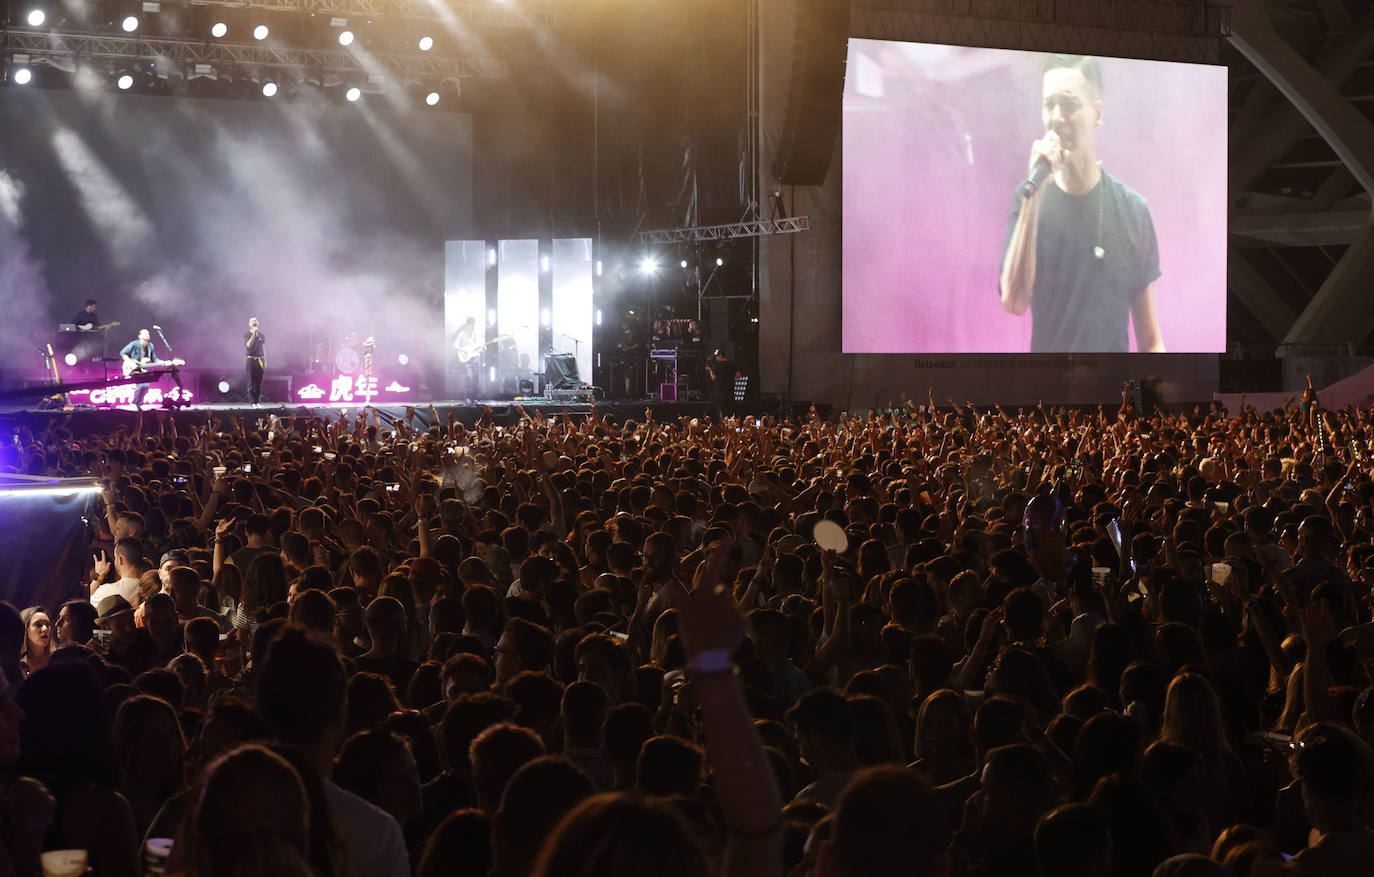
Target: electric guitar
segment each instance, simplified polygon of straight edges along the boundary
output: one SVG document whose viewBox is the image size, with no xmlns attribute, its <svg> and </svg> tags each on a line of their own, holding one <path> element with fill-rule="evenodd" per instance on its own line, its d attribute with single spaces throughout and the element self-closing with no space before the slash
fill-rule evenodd
<svg viewBox="0 0 1374 877">
<path fill-rule="evenodd" d="M 78 330 L 84 332 L 104 331 L 113 328 L 119 327 L 121 323 L 117 321 L 99 325 L 94 325 L 87 323 L 79 323 L 75 324 Z"/>
<path fill-rule="evenodd" d="M 122 364 L 122 373 L 125 378 L 149 373 L 149 366 L 165 366 L 171 369 L 186 365 L 185 360 L 179 359 L 156 361 L 136 359 L 125 357 Z"/>
<path fill-rule="evenodd" d="M 510 338 L 514 336 L 506 335 L 494 338 L 486 342 L 471 345 L 466 347 L 458 345 L 456 341 L 454 346 L 456 355 L 460 363 L 467 364 L 481 354 L 484 349 L 491 345 Z"/>
</svg>

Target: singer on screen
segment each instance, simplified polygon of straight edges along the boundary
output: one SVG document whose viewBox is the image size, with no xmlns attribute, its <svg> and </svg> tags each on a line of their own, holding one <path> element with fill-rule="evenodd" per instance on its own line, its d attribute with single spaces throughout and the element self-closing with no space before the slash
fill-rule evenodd
<svg viewBox="0 0 1374 877">
<path fill-rule="evenodd" d="M 1044 135 L 1030 146 L 1029 177 L 1015 193 L 1000 273 L 1001 305 L 1006 312 L 1020 317 L 1030 310 L 1032 322 L 1031 352 L 1129 352 L 1128 320 L 1133 327 L 1138 352 L 1165 352 L 1153 301 L 1155 283 L 1161 275 L 1157 238 L 1146 200 L 1104 170 L 1096 152 L 1096 128 L 1103 124 L 1102 78 L 1099 64 L 1093 57 L 1051 54 L 1044 63 L 1042 117 Z"/>
</svg>

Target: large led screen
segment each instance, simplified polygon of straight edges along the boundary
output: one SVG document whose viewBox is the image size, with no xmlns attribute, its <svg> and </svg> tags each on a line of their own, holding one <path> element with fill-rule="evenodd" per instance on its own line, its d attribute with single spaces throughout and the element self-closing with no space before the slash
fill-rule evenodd
<svg viewBox="0 0 1374 877">
<path fill-rule="evenodd" d="M 1225 350 L 1227 163 L 1227 76 L 1225 67 L 855 39 L 849 42 L 843 122 L 843 349 L 845 353 L 1217 352 Z"/>
</svg>

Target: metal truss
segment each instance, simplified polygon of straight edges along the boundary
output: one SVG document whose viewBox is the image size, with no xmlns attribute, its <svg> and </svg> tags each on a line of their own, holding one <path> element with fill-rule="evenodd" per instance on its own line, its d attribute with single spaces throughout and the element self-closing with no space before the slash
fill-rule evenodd
<svg viewBox="0 0 1374 877">
<path fill-rule="evenodd" d="M 488 2 L 466 4 L 446 3 L 441 0 L 237 0 L 189 0 L 190 6 L 255 9 L 278 12 L 298 12 L 322 14 L 341 17 L 383 17 L 422 21 L 449 21 L 456 18 L 471 26 L 507 28 L 550 28 L 558 26 L 559 14 L 552 9 L 520 8 Z"/>
<path fill-rule="evenodd" d="M 772 220 L 749 221 L 719 225 L 652 230 L 640 232 L 638 236 L 640 243 L 652 243 L 667 244 L 701 242 L 795 233 L 809 230 L 809 216 L 801 216 Z"/>
<path fill-rule="evenodd" d="M 259 46 L 199 40 L 105 34 L 62 33 L 10 30 L 5 35 L 5 50 L 12 54 L 25 54 L 35 59 L 100 59 L 116 61 L 156 58 L 169 60 L 187 66 L 202 64 L 214 67 L 237 66 L 254 66 L 336 73 L 369 73 L 350 52 L 339 50 Z M 385 68 L 403 77 L 505 79 L 508 75 L 507 62 L 490 59 L 468 59 L 422 55 L 380 54 L 373 57 Z"/>
<path fill-rule="evenodd" d="M 1222 39 L 1230 33 L 1230 11 L 1200 0 L 855 0 L 851 13 L 851 34 L 857 37 L 915 40 L 961 45 L 1048 51 L 1083 52 L 1106 55 L 1208 63 L 1216 63 Z"/>
</svg>

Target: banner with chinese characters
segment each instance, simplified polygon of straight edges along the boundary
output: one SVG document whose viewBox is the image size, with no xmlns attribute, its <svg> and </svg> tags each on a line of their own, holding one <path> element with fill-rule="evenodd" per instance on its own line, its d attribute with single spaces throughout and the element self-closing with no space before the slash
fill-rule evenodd
<svg viewBox="0 0 1374 877">
<path fill-rule="evenodd" d="M 294 401 L 301 404 L 361 404 L 403 402 L 410 402 L 414 400 L 416 382 L 412 375 L 397 376 L 378 371 L 367 377 L 361 374 L 321 373 L 297 375 L 292 384 Z"/>
<path fill-rule="evenodd" d="M 89 406 L 97 408 L 113 408 L 134 405 L 137 394 L 137 385 L 132 383 L 101 388 L 72 390 L 67 393 L 69 403 L 78 406 Z M 152 385 L 142 401 L 143 407 L 160 407 L 167 403 L 182 405 L 196 404 L 202 401 L 197 394 L 197 382 L 190 374 L 183 373 L 182 380 L 183 386 L 179 388 L 168 379 L 163 385 Z"/>
</svg>

